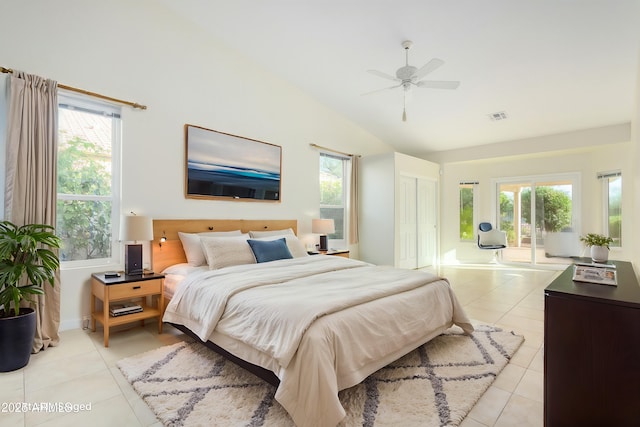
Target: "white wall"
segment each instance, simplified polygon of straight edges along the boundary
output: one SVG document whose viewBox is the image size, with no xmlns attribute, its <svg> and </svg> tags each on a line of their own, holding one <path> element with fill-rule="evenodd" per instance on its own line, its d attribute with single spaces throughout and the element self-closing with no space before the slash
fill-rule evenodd
<svg viewBox="0 0 640 427">
<path fill-rule="evenodd" d="M 598 147 L 604 144 L 612 144 L 620 142 L 626 142 L 630 141 L 631 123 L 623 123 L 614 125 L 585 129 L 563 133 L 546 135 L 517 140 L 506 141 L 483 145 L 431 153 L 425 153 L 422 157 L 438 163 L 448 163 L 473 160 L 493 159 L 511 156 L 527 156 L 533 154 L 538 155 L 542 153 L 556 153 L 560 151 L 581 150 Z"/>
<path fill-rule="evenodd" d="M 396 265 L 399 258 L 398 232 L 399 227 L 395 219 L 399 217 L 399 189 L 400 175 L 433 180 L 438 184 L 440 168 L 438 164 L 400 153 L 394 152 L 368 156 L 361 158 L 360 171 L 361 193 L 359 215 L 360 249 L 361 259 L 375 264 Z"/>
<path fill-rule="evenodd" d="M 442 185 L 441 255 L 443 263 L 486 261 L 492 255 L 478 249 L 475 242 L 460 242 L 459 237 L 459 181 L 478 181 L 479 220 L 489 220 L 495 223 L 495 209 L 492 205 L 494 190 L 492 180 L 501 178 L 551 174 L 572 173 L 580 173 L 581 189 L 581 229 L 577 231 L 582 235 L 591 232 L 604 233 L 601 202 L 601 186 L 596 177 L 597 172 L 621 170 L 623 174 L 623 249 L 612 248 L 611 259 L 633 260 L 634 212 L 634 198 L 633 179 L 635 172 L 632 159 L 633 145 L 630 141 L 604 145 L 604 141 L 600 146 L 588 146 L 581 149 L 459 162 L 444 163 Z"/>
<path fill-rule="evenodd" d="M 362 185 L 360 194 L 359 223 L 360 256 L 362 260 L 376 264 L 394 265 L 395 256 L 395 188 L 396 184 L 395 173 L 395 152 L 363 157 L 360 163 L 360 177 L 359 182 L 368 184 Z"/>
<path fill-rule="evenodd" d="M 148 105 L 146 112 L 125 107 L 123 113 L 122 214 L 130 211 L 158 218 L 297 218 L 300 233 L 310 239 L 311 218 L 319 216 L 318 152 L 308 146 L 311 142 L 349 152 L 367 155 L 391 150 L 387 145 L 286 83 L 276 78 L 225 47 L 223 41 L 210 40 L 188 22 L 178 19 L 157 2 L 117 0 L 106 2 L 78 0 L 28 0 L 3 4 L 0 16 L 0 65 L 54 79 L 60 83 Z M 183 127 L 185 122 L 282 146 L 282 203 L 265 203 L 186 200 L 184 196 L 184 146 Z M 62 269 L 62 329 L 80 327 L 82 316 L 89 313 L 89 285 L 90 269 Z M 96 271 L 113 268 L 105 265 Z"/>
</svg>

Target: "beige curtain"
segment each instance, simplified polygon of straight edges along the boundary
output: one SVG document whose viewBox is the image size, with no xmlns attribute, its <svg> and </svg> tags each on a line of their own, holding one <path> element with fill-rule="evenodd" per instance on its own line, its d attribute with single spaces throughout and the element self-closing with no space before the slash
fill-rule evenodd
<svg viewBox="0 0 640 427">
<path fill-rule="evenodd" d="M 349 244 L 356 244 L 359 242 L 358 223 L 359 208 L 358 185 L 359 163 L 359 155 L 351 155 L 351 170 L 349 199 Z"/>
<path fill-rule="evenodd" d="M 57 179 L 57 82 L 15 70 L 10 79 L 7 132 L 7 140 L 5 202 L 5 218 L 19 225 L 37 223 L 55 226 L 56 217 Z M 36 335 L 32 349 L 33 353 L 58 344 L 59 338 L 58 332 L 60 320 L 60 287 L 59 272 L 57 272 L 55 286 L 44 285 L 44 294 L 37 297 L 36 306 L 37 320 Z"/>
</svg>

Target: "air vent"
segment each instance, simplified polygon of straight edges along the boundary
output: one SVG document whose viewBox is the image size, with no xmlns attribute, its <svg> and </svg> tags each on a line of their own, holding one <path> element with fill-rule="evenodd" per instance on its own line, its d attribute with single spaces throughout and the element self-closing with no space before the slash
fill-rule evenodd
<svg viewBox="0 0 640 427">
<path fill-rule="evenodd" d="M 491 120 L 493 121 L 497 121 L 506 120 L 508 117 L 506 113 L 507 112 L 501 111 L 500 112 L 496 112 L 488 115 Z"/>
</svg>

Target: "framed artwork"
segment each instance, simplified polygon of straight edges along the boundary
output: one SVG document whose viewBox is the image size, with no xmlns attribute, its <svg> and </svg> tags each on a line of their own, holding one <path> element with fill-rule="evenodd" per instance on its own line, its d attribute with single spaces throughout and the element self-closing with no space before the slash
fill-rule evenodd
<svg viewBox="0 0 640 427">
<path fill-rule="evenodd" d="M 186 161 L 185 174 L 185 197 L 190 198 L 238 200 L 245 201 L 266 201 L 279 202 L 281 195 L 281 147 L 272 144 L 187 124 L 185 128 Z"/>
</svg>

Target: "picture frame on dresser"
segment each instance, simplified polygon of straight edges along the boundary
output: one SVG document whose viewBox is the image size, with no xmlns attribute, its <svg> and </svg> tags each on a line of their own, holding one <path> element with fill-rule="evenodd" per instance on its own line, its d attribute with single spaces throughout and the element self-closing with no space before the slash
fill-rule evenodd
<svg viewBox="0 0 640 427">
<path fill-rule="evenodd" d="M 282 148 L 277 145 L 185 123 L 185 197 L 199 199 L 220 199 L 234 201 L 248 201 L 281 202 L 281 168 Z"/>
</svg>

